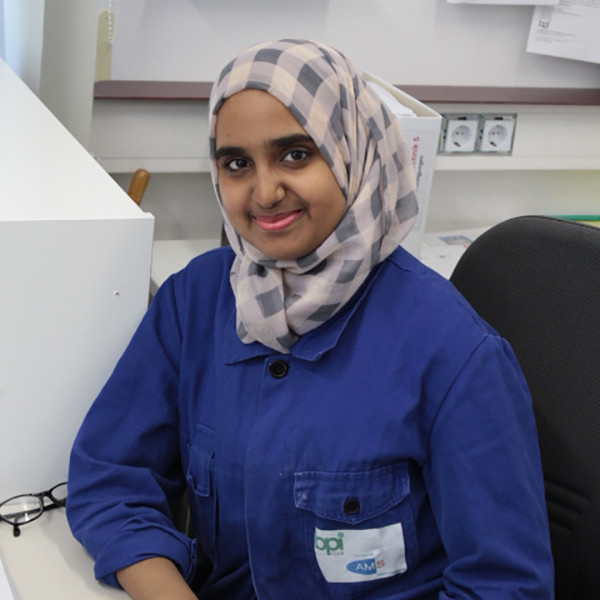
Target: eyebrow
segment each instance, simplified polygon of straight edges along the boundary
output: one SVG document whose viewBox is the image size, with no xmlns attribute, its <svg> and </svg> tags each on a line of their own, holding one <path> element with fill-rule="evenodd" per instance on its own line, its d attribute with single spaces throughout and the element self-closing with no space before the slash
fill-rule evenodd
<svg viewBox="0 0 600 600">
<path fill-rule="evenodd" d="M 314 140 L 307 134 L 293 134 L 291 135 L 277 138 L 269 142 L 269 145 L 279 148 L 283 148 L 300 143 L 306 143 L 315 144 Z M 247 152 L 244 148 L 237 146 L 222 146 L 215 150 L 215 160 L 226 156 L 245 156 Z"/>
<path fill-rule="evenodd" d="M 244 155 L 247 153 L 243 148 L 235 146 L 223 146 L 215 150 L 215 159 L 219 159 L 225 156 Z"/>
<path fill-rule="evenodd" d="M 278 138 L 272 141 L 272 145 L 276 146 L 281 148 L 300 143 L 309 143 L 314 144 L 314 140 L 310 136 L 306 134 L 294 134 Z"/>
</svg>

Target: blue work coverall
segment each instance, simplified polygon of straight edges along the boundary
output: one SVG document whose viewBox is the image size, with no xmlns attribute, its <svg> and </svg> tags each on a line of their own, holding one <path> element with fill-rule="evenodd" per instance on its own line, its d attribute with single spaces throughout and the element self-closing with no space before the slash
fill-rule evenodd
<svg viewBox="0 0 600 600">
<path fill-rule="evenodd" d="M 335 316 L 301 338 L 286 356 L 257 343 L 243 344 L 235 333 L 235 300 L 228 280 L 233 251 L 221 248 L 198 257 L 161 287 L 141 325 L 83 423 L 72 450 L 67 509 L 71 529 L 95 559 L 96 577 L 116 585 L 115 570 L 156 555 L 172 558 L 203 599 L 317 600 L 324 599 L 552 599 L 553 571 L 536 428 L 527 386 L 510 346 L 480 319 L 450 284 L 400 248 L 375 268 L 354 298 Z M 188 487 L 193 540 L 175 529 L 170 520 L 169 504 Z"/>
</svg>

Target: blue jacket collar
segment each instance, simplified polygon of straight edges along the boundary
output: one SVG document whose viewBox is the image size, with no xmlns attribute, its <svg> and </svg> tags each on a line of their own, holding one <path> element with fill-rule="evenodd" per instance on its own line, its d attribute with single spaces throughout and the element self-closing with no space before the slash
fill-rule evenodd
<svg viewBox="0 0 600 600">
<path fill-rule="evenodd" d="M 379 264 L 371 272 L 364 283 L 346 305 L 336 314 L 320 326 L 304 335 L 296 342 L 290 350 L 289 355 L 306 361 L 317 361 L 328 351 L 334 347 L 357 309 L 364 301 L 370 289 L 381 270 L 381 264 Z M 273 356 L 280 354 L 258 342 L 246 344 L 241 341 L 236 332 L 236 314 L 234 308 L 225 326 L 223 350 L 225 364 L 234 364 L 260 356 Z"/>
</svg>

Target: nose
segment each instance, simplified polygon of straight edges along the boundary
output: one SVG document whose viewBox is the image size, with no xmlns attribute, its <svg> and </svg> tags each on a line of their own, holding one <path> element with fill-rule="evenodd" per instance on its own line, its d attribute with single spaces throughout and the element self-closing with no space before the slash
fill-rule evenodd
<svg viewBox="0 0 600 600">
<path fill-rule="evenodd" d="M 277 172 L 267 167 L 256 167 L 255 178 L 253 189 L 253 200 L 262 208 L 268 209 L 273 207 L 279 203 L 285 196 L 285 188 Z"/>
</svg>

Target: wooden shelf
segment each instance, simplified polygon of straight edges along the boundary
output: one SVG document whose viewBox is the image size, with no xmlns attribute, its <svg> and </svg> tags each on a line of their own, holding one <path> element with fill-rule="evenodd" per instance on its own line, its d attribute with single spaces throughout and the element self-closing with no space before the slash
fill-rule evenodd
<svg viewBox="0 0 600 600">
<path fill-rule="evenodd" d="M 600 106 L 600 88 L 530 88 L 508 87 L 454 86 L 402 85 L 397 86 L 422 102 L 427 103 L 449 103 L 526 104 Z M 213 82 L 157 81 L 138 81 L 108 80 L 95 83 L 94 99 L 111 100 L 177 100 L 204 101 L 208 100 Z"/>
</svg>

